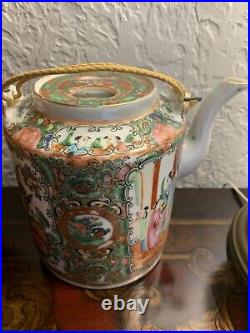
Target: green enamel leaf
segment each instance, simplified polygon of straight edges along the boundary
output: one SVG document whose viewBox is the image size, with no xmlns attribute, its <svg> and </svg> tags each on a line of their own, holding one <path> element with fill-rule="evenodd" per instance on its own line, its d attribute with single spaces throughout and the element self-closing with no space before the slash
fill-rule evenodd
<svg viewBox="0 0 250 333">
<path fill-rule="evenodd" d="M 125 142 L 130 143 L 134 140 L 134 138 L 133 134 L 129 133 L 131 134 L 128 134 L 125 140 Z"/>
<path fill-rule="evenodd" d="M 102 148 L 101 139 L 99 136 L 98 138 L 96 138 L 94 142 L 91 144 L 91 148 Z"/>
</svg>

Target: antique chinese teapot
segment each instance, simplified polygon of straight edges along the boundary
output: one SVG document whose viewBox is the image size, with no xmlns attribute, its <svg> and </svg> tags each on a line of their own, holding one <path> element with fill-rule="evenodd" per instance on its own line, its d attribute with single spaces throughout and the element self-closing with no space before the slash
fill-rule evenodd
<svg viewBox="0 0 250 333">
<path fill-rule="evenodd" d="M 221 106 L 232 97 L 247 87 L 246 82 L 232 78 L 221 83 L 202 103 L 188 134 L 186 135 L 185 118 L 186 112 L 198 99 L 188 94 L 182 84 L 169 76 L 149 70 L 134 67 L 112 64 L 83 64 L 30 72 L 15 76 L 3 83 L 4 133 L 15 162 L 17 179 L 22 191 L 24 202 L 30 217 L 32 231 L 43 261 L 51 272 L 66 282 L 86 288 L 109 288 L 121 286 L 136 280 L 151 270 L 159 260 L 168 233 L 176 176 L 181 177 L 195 170 L 208 150 L 213 119 Z M 26 97 L 22 96 L 20 88 L 28 79 L 37 78 L 32 94 Z M 158 79 L 165 82 L 165 93 L 160 95 L 153 79 Z"/>
</svg>

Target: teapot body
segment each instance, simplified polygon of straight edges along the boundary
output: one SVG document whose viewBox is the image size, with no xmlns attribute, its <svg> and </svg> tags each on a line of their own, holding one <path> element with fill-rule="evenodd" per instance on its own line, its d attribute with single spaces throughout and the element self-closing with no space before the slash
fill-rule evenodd
<svg viewBox="0 0 250 333">
<path fill-rule="evenodd" d="M 142 89 L 137 89 L 139 100 L 145 104 L 137 106 L 135 100 L 121 103 L 122 113 L 127 112 L 133 103 L 131 114 L 123 119 L 84 119 L 69 119 L 59 119 L 46 111 L 51 108 L 50 102 L 34 94 L 25 98 L 6 112 L 4 127 L 5 136 L 15 161 L 17 179 L 22 191 L 24 202 L 30 218 L 32 232 L 42 259 L 50 271 L 60 278 L 75 285 L 88 288 L 111 288 L 120 286 L 136 280 L 151 270 L 159 260 L 167 236 L 174 194 L 175 178 L 179 164 L 184 134 L 184 119 L 179 110 L 172 110 L 169 102 L 153 94 L 149 100 L 145 101 Z M 51 112 L 63 113 L 54 107 Z M 50 94 L 46 86 L 46 97 Z M 74 108 L 72 100 L 70 107 Z"/>
<path fill-rule="evenodd" d="M 173 176 L 176 171 L 181 144 L 169 153 L 154 152 L 138 157 L 119 158 L 111 161 L 107 159 L 101 163 L 93 162 L 80 167 L 60 158 L 39 156 L 10 143 L 10 147 L 15 160 L 17 180 L 22 190 L 23 200 L 30 219 L 32 232 L 42 259 L 53 273 L 63 279 L 76 285 L 88 288 L 111 288 L 120 286 L 136 280 L 152 269 L 159 260 L 167 236 L 174 194 L 175 181 Z"/>
</svg>

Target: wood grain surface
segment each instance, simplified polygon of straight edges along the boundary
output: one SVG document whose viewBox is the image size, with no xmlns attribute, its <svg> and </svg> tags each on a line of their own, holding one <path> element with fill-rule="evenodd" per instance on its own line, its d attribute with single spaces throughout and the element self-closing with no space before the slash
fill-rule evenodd
<svg viewBox="0 0 250 333">
<path fill-rule="evenodd" d="M 152 272 L 136 283 L 121 288 L 95 291 L 77 288 L 63 282 L 50 274 L 41 264 L 31 236 L 27 217 L 23 209 L 18 189 L 14 188 L 3 189 L 3 329 L 45 329 L 52 330 L 56 328 L 60 330 L 164 330 L 247 330 L 247 295 L 238 282 L 237 276 L 226 256 L 226 238 L 233 217 L 241 205 L 231 190 L 225 189 L 177 189 L 169 234 L 162 259 Z M 134 298 L 150 299 L 148 307 L 144 315 L 140 315 L 137 311 L 103 311 L 100 302 L 105 298 L 112 298 L 115 294 L 125 299 Z"/>
</svg>

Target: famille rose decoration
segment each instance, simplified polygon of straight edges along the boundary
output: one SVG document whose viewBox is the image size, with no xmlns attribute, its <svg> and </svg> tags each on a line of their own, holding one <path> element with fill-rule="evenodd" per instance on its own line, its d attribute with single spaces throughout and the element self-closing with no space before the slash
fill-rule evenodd
<svg viewBox="0 0 250 333">
<path fill-rule="evenodd" d="M 113 288 L 135 281 L 151 270 L 158 262 L 167 237 L 176 179 L 193 171 L 198 166 L 208 149 L 212 122 L 217 111 L 225 102 L 247 86 L 245 82 L 234 78 L 224 81 L 203 101 L 188 133 L 186 129 L 186 112 L 200 99 L 189 95 L 181 83 L 166 75 L 145 69 L 113 64 L 83 64 L 35 71 L 14 76 L 3 84 L 4 133 L 15 162 L 17 178 L 30 219 L 32 232 L 43 261 L 51 272 L 61 279 L 74 285 L 89 288 Z M 30 79 L 39 77 L 31 94 L 24 97 L 20 90 L 21 86 Z M 164 92 L 160 93 L 154 78 L 165 82 Z"/>
</svg>

